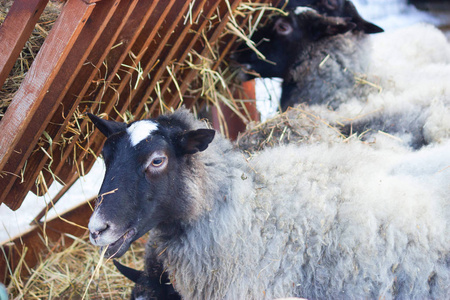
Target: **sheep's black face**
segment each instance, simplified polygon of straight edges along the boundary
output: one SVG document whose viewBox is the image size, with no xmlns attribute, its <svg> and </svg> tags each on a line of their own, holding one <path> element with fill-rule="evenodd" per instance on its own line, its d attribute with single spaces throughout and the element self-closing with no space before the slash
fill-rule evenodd
<svg viewBox="0 0 450 300">
<path fill-rule="evenodd" d="M 157 120 L 144 120 L 135 122 L 129 125 L 100 119 L 94 116 L 90 115 L 95 125 L 108 137 L 103 149 L 103 154 L 106 166 L 106 174 L 98 198 L 96 208 L 89 222 L 90 238 L 92 243 L 98 246 L 107 247 L 106 257 L 120 257 L 127 251 L 131 243 L 159 224 L 174 222 L 184 218 L 189 211 L 189 203 L 178 203 L 179 195 L 183 190 L 183 183 L 180 179 L 180 174 L 185 166 L 188 155 L 205 150 L 214 137 L 214 131 L 206 129 L 187 131 L 181 126 L 163 124 Z"/>
<path fill-rule="evenodd" d="M 297 15 L 293 13 L 286 17 L 283 16 L 275 18 L 272 22 L 254 33 L 252 40 L 255 44 L 258 51 L 266 58 L 262 59 L 252 50 L 243 44 L 231 57 L 243 67 L 246 75 L 242 76 L 242 80 L 248 80 L 258 75 L 262 77 L 281 77 L 283 79 L 293 65 L 299 63 L 297 59 L 303 52 L 307 51 L 312 44 L 325 37 L 344 33 L 355 27 L 355 24 L 340 18 L 329 17 L 323 16 L 314 11 L 305 11 Z"/>
<path fill-rule="evenodd" d="M 242 80 L 248 80 L 257 77 L 278 77 L 283 78 L 287 71 L 291 61 L 295 58 L 296 45 L 300 40 L 302 32 L 293 30 L 295 25 L 293 18 L 285 17 L 279 17 L 272 21 L 271 23 L 255 32 L 251 38 L 257 49 L 265 58 L 259 57 L 255 51 L 249 48 L 244 44 L 240 46 L 232 56 L 232 59 L 242 66 L 243 70 L 241 77 Z"/>
</svg>

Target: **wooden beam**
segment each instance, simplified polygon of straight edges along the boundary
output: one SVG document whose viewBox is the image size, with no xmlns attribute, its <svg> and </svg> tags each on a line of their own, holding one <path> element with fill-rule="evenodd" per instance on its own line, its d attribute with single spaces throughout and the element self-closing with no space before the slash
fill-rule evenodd
<svg viewBox="0 0 450 300">
<path fill-rule="evenodd" d="M 111 40 L 105 38 L 114 35 L 116 31 L 104 32 L 105 28 L 118 6 L 120 0 L 99 2 L 89 17 L 89 25 L 83 28 L 79 36 L 69 50 L 69 54 L 60 69 L 51 80 L 48 91 L 44 96 L 39 109 L 48 113 L 49 117 L 45 120 L 45 124 L 39 128 L 38 134 L 44 131 L 51 141 L 45 143 L 41 141 L 27 159 L 27 168 L 22 181 L 15 179 L 5 203 L 16 203 L 20 205 L 21 201 L 29 190 L 36 187 L 35 183 L 36 179 L 48 160 L 53 161 L 47 154 L 53 154 L 53 148 L 58 147 L 62 133 L 79 103 L 84 90 L 90 85 L 91 80 L 97 71 L 95 66 L 103 61 L 102 54 L 109 51 L 109 44 Z M 27 144 L 27 139 L 23 138 L 17 144 L 17 148 L 25 148 Z M 46 191 L 43 184 L 37 193 L 37 188 L 33 191 L 42 196 Z M 39 124 L 34 115 L 31 124 Z M 46 185 L 50 187 L 51 181 L 43 176 L 48 181 Z M 44 175 L 48 171 L 42 171 Z"/>
<path fill-rule="evenodd" d="M 8 14 L 0 28 L 0 87 L 3 85 L 15 63 L 20 53 L 31 34 L 39 18 L 49 0 L 15 0 L 8 13 Z"/>
<path fill-rule="evenodd" d="M 56 106 L 43 101 L 56 75 L 61 68 L 93 9 L 95 4 L 88 5 L 80 0 L 73 0 L 67 2 L 40 50 L 35 60 L 0 123 L 0 169 L 8 174 L 19 175 L 21 169 L 34 148 L 28 145 L 35 145 L 51 116 L 50 112 Z M 4 187 L 0 199 L 12 209 L 20 208 L 21 200 L 5 201 L 5 195 L 9 190 L 16 179 L 14 175 L 0 177 L 0 186 Z M 26 142 L 18 147 L 19 141 Z"/>
</svg>

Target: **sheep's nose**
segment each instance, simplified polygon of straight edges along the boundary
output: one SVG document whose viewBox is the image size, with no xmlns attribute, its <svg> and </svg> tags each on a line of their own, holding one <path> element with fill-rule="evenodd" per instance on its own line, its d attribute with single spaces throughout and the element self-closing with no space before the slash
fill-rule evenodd
<svg viewBox="0 0 450 300">
<path fill-rule="evenodd" d="M 109 226 L 110 227 L 108 223 L 102 220 L 98 215 L 94 213 L 89 222 L 88 226 L 91 238 L 95 241 L 103 233 L 108 230 Z"/>
<path fill-rule="evenodd" d="M 103 227 L 98 230 L 91 230 L 90 228 L 90 233 L 91 237 L 95 240 L 97 240 L 100 234 L 106 230 L 107 230 L 109 226 L 106 224 L 105 223 L 104 227 Z"/>
</svg>

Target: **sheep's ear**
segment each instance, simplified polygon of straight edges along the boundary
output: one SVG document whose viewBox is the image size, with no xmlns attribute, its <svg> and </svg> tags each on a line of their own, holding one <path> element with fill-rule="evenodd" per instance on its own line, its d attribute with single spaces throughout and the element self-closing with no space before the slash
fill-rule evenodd
<svg viewBox="0 0 450 300">
<path fill-rule="evenodd" d="M 350 17 L 352 22 L 355 23 L 357 28 L 367 34 L 370 34 L 384 32 L 384 30 L 378 26 L 365 20 L 361 17 L 353 3 L 349 1 L 345 1 L 343 15 L 346 16 Z"/>
<path fill-rule="evenodd" d="M 124 265 L 123 265 L 116 260 L 113 260 L 113 262 L 116 267 L 122 275 L 123 275 L 135 283 L 137 283 L 139 279 L 143 276 L 144 276 L 144 272 L 130 268 Z"/>
<path fill-rule="evenodd" d="M 177 143 L 178 149 L 181 154 L 193 154 L 205 150 L 212 141 L 215 135 L 215 131 L 210 129 L 197 129 L 199 130 L 189 131 L 184 133 L 177 138 Z"/>
<path fill-rule="evenodd" d="M 100 132 L 106 136 L 107 138 L 113 134 L 122 131 L 126 129 L 126 123 L 105 120 L 98 117 L 92 114 L 88 113 L 87 114 L 88 116 L 96 127 L 100 130 Z"/>
<path fill-rule="evenodd" d="M 346 19 L 338 17 L 325 17 L 321 16 L 321 18 L 314 20 L 311 25 L 312 27 L 312 34 L 314 39 L 317 40 L 328 36 L 332 36 L 345 33 L 355 28 L 356 24 Z"/>
</svg>

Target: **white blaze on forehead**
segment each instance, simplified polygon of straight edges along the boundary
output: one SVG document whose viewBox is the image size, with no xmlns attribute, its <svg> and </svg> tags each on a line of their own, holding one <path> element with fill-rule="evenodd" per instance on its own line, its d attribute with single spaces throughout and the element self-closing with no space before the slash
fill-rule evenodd
<svg viewBox="0 0 450 300">
<path fill-rule="evenodd" d="M 294 11 L 295 14 L 298 15 L 303 13 L 307 11 L 310 11 L 317 12 L 317 11 L 309 7 L 301 6 L 297 6 L 295 10 Z"/>
<path fill-rule="evenodd" d="M 138 121 L 131 124 L 127 129 L 127 133 L 129 134 L 130 138 L 131 145 L 134 147 L 135 146 L 140 142 L 148 137 L 152 132 L 157 130 L 159 128 L 158 127 L 157 123 L 149 120 L 141 120 L 143 121 Z"/>
</svg>

